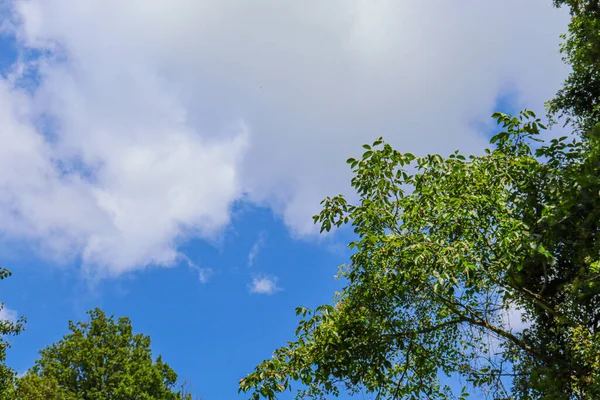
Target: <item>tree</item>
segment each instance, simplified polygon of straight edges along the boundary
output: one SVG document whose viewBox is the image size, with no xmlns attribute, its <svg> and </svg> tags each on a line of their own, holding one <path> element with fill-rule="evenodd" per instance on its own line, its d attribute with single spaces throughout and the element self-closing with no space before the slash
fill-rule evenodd
<svg viewBox="0 0 600 400">
<path fill-rule="evenodd" d="M 41 351 L 39 359 L 25 377 L 27 385 L 21 380 L 19 388 L 41 393 L 45 390 L 55 392 L 56 385 L 64 399 L 72 400 L 143 400 L 160 399 L 168 400 L 191 399 L 190 395 L 184 395 L 175 389 L 178 376 L 169 365 L 163 362 L 160 355 L 154 362 L 150 347 L 150 338 L 142 334 L 134 334 L 129 318 L 120 318 L 116 321 L 97 308 L 87 313 L 91 317 L 89 322 L 69 322 L 70 333 L 61 340 Z"/>
<path fill-rule="evenodd" d="M 600 215 L 600 148 L 597 135 L 568 142 L 566 137 L 543 143 L 536 135 L 546 127 L 528 110 L 515 117 L 497 112 L 494 116 L 505 130 L 491 138 L 492 147 L 481 156 L 464 156 L 457 152 L 445 158 L 438 155 L 419 157 L 397 151 L 380 139 L 368 146 L 360 159 L 348 159 L 355 176 L 351 182 L 360 200 L 352 205 L 343 195 L 325 199 L 322 212 L 314 218 L 324 231 L 350 223 L 358 239 L 349 245 L 353 252 L 350 264 L 340 268 L 346 284 L 333 303 L 313 310 L 298 307 L 297 312 L 302 318 L 296 331 L 296 340 L 279 349 L 240 382 L 240 391 L 252 393 L 252 398 L 274 399 L 277 393 L 291 388 L 292 381 L 301 382 L 298 398 L 330 398 L 341 390 L 374 392 L 378 398 L 439 399 L 466 397 L 470 388 L 477 388 L 491 398 L 600 399 L 600 276 L 598 230 Z M 521 309 L 529 326 L 521 331 L 512 330 L 505 314 Z M 439 380 L 443 374 L 461 378 L 466 383 L 460 395 Z"/>
<path fill-rule="evenodd" d="M 8 392 L 14 389 L 15 376 L 15 372 L 5 364 L 6 356 L 6 351 L 9 346 L 9 343 L 5 341 L 5 337 L 19 334 L 24 328 L 25 319 L 22 317 L 16 321 L 4 320 L 0 320 L 0 398 L 5 398 Z M 11 272 L 8 269 L 0 268 L 0 280 L 3 280 L 11 276 Z M 0 311 L 4 310 L 4 304 L 0 302 Z"/>
<path fill-rule="evenodd" d="M 555 6 L 559 7 L 565 5 L 570 7 L 572 18 L 568 30 L 568 34 L 562 36 L 564 41 L 561 47 L 562 58 L 567 64 L 571 65 L 573 69 L 554 99 L 547 104 L 550 117 L 566 117 L 566 123 L 572 122 L 577 130 L 585 134 L 600 122 L 600 8 L 598 0 L 554 0 Z"/>
</svg>

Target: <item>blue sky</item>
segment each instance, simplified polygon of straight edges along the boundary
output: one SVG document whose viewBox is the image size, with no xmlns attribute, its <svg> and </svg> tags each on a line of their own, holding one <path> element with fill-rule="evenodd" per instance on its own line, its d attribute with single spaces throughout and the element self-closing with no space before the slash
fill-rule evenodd
<svg viewBox="0 0 600 400">
<path fill-rule="evenodd" d="M 65 335 L 68 320 L 83 320 L 86 311 L 97 306 L 114 315 L 131 317 L 135 330 L 151 335 L 155 354 L 162 354 L 183 379 L 190 379 L 194 392 L 210 400 L 237 398 L 237 381 L 292 336 L 296 322 L 294 307 L 326 304 L 342 283 L 333 279 L 339 265 L 349 260 L 347 232 L 320 238 L 311 221 L 323 197 L 348 191 L 349 172 L 344 161 L 360 151 L 360 145 L 382 135 L 398 149 L 415 153 L 480 152 L 494 128 L 489 117 L 495 110 L 514 111 L 525 106 L 541 112 L 568 72 L 558 55 L 559 34 L 566 29 L 567 13 L 553 9 L 547 0 L 494 2 L 434 0 L 434 4 L 392 0 L 372 2 L 340 0 L 279 3 L 271 0 L 259 0 L 249 7 L 242 0 L 158 0 L 132 1 L 10 0 L 0 7 L 0 198 L 0 264 L 15 272 L 2 286 L 0 301 L 28 320 L 27 331 L 13 341 L 8 360 L 17 371 L 26 371 L 42 348 Z"/>
<path fill-rule="evenodd" d="M 3 300 L 28 318 L 27 331 L 13 340 L 8 361 L 18 371 L 25 371 L 37 356 L 37 350 L 61 338 L 67 332 L 67 321 L 84 319 L 86 310 L 99 306 L 108 313 L 130 317 L 136 330 L 151 335 L 155 354 L 161 354 L 183 379 L 189 379 L 195 392 L 207 399 L 237 398 L 237 381 L 253 369 L 257 363 L 270 356 L 273 350 L 291 339 L 297 322 L 294 310 L 297 305 L 312 307 L 331 301 L 333 292 L 339 288 L 340 282 L 333 279 L 337 266 L 348 258 L 344 252 L 290 239 L 285 227 L 268 210 L 251 208 L 241 213 L 235 220 L 235 230 L 231 230 L 222 244 L 217 247 L 193 240 L 185 246 L 186 254 L 203 265 L 210 265 L 215 271 L 208 283 L 200 284 L 197 272 L 182 264 L 169 269 L 154 268 L 129 276 L 106 280 L 93 287 L 79 277 L 76 264 L 63 266 L 60 270 L 33 256 L 3 257 L 3 263 L 16 273 L 2 285 Z M 281 291 L 270 296 L 249 293 L 248 284 L 257 272 L 277 275 Z M 252 267 L 248 267 L 248 254 L 261 235 L 265 238 Z"/>
</svg>

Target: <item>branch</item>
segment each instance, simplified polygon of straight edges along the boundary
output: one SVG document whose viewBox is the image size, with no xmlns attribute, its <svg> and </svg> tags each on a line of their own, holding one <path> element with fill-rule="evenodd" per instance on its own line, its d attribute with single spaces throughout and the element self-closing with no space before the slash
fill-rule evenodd
<svg viewBox="0 0 600 400">
<path fill-rule="evenodd" d="M 439 324 L 415 330 L 410 330 L 397 332 L 392 335 L 385 335 L 388 336 L 404 336 L 402 337 L 424 334 L 433 332 L 448 326 L 459 324 L 463 322 L 467 322 L 466 318 L 458 317 L 460 318 L 450 320 Z"/>
<path fill-rule="evenodd" d="M 466 322 L 474 325 L 479 326 L 491 331 L 515 344 L 523 350 L 532 355 L 551 363 L 559 363 L 568 369 L 572 369 L 572 365 L 564 360 L 553 358 L 533 348 L 513 334 L 512 333 L 491 324 L 486 320 L 481 318 L 476 312 L 466 305 L 454 302 L 440 295 L 428 284 L 427 285 L 431 292 L 451 310 Z M 470 316 L 460 311 L 457 307 L 463 307 L 470 315 Z"/>
</svg>

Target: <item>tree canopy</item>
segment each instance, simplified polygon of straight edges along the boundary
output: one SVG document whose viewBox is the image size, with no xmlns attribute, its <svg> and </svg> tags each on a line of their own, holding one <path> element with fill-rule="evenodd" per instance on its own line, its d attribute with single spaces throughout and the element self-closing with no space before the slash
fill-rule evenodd
<svg viewBox="0 0 600 400">
<path fill-rule="evenodd" d="M 563 35 L 564 42 L 561 47 L 562 59 L 573 68 L 563 86 L 554 99 L 548 102 L 548 111 L 553 118 L 560 117 L 565 117 L 565 122 L 571 122 L 578 132 L 585 134 L 600 122 L 600 8 L 598 0 L 554 0 L 554 4 L 559 7 L 564 5 L 569 7 L 572 17 L 567 34 Z"/>
<path fill-rule="evenodd" d="M 341 390 L 374 392 L 383 398 L 453 398 L 450 386 L 440 384 L 439 373 L 462 377 L 469 386 L 482 388 L 494 398 L 508 398 L 511 394 L 523 398 L 599 398 L 600 359 L 598 353 L 600 323 L 599 246 L 596 238 L 600 213 L 599 147 L 595 136 L 586 141 L 568 141 L 566 137 L 539 143 L 538 134 L 546 126 L 529 110 L 516 117 L 500 113 L 493 115 L 505 129 L 491 139 L 493 147 L 480 156 L 464 156 L 457 152 L 445 158 L 435 154 L 421 157 L 397 151 L 379 139 L 358 158 L 348 160 L 355 175 L 351 182 L 361 199 L 352 205 L 342 195 L 325 199 L 323 211 L 314 218 L 324 230 L 350 223 L 359 239 L 349 245 L 354 251 L 350 264 L 340 270 L 347 283 L 333 305 L 322 306 L 314 311 L 300 308 L 296 312 L 303 317 L 296 332 L 297 340 L 275 351 L 274 356 L 241 381 L 241 391 L 253 390 L 253 397 L 274 398 L 275 394 L 289 388 L 292 381 L 300 381 L 305 388 L 298 395 L 325 399 Z M 520 308 L 530 325 L 521 331 L 512 330 L 505 315 Z"/>
<path fill-rule="evenodd" d="M 150 347 L 150 338 L 142 334 L 134 334 L 130 318 L 120 318 L 115 321 L 113 316 L 109 317 L 97 307 L 88 313 L 90 322 L 69 322 L 70 333 L 56 343 L 40 351 L 40 357 L 30 371 L 19 381 L 18 392 L 24 399 L 47 398 L 51 395 L 61 399 L 72 400 L 150 400 L 159 399 L 170 400 L 190 399 L 192 397 L 176 389 L 177 375 L 172 368 L 159 357 L 154 361 Z"/>
<path fill-rule="evenodd" d="M 298 398 L 326 399 L 343 391 L 372 393 L 378 398 L 434 399 L 465 398 L 474 389 L 492 399 L 600 399 L 600 245 L 598 239 L 600 212 L 600 15 L 597 1 L 555 0 L 555 6 L 570 6 L 572 18 L 561 52 L 573 71 L 547 108 L 552 122 L 561 117 L 575 130 L 574 140 L 566 137 L 544 140 L 538 135 L 547 127 L 529 110 L 514 116 L 495 112 L 494 117 L 503 129 L 491 139 L 490 148 L 482 155 L 464 156 L 458 151 L 446 157 L 431 155 L 420 157 L 397 151 L 381 139 L 367 146 L 361 157 L 347 160 L 354 174 L 351 182 L 359 201 L 352 203 L 341 195 L 323 200 L 323 210 L 314 218 L 324 231 L 350 224 L 358 238 L 348 246 L 353 250 L 349 265 L 339 267 L 346 286 L 331 304 L 312 310 L 300 307 L 295 311 L 301 317 L 294 340 L 278 350 L 240 382 L 240 391 L 251 393 L 253 399 L 274 399 L 278 393 L 298 384 Z M 460 390 L 449 386 L 443 375 L 465 384 Z M 521 328 L 510 326 L 515 314 L 521 318 Z"/>
</svg>

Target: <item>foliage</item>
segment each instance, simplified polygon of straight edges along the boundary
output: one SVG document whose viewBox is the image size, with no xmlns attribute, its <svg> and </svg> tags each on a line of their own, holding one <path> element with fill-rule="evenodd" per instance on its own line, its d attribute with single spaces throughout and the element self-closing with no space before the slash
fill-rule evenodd
<svg viewBox="0 0 600 400">
<path fill-rule="evenodd" d="M 296 331 L 296 340 L 279 349 L 240 382 L 240 391 L 252 391 L 252 399 L 274 399 L 277 393 L 289 389 L 294 380 L 302 385 L 297 398 L 330 398 L 341 391 L 376 393 L 377 398 L 442 399 L 468 396 L 467 387 L 457 394 L 439 380 L 442 375 L 460 376 L 467 386 L 475 387 L 492 398 L 546 398 L 551 399 L 600 398 L 599 366 L 600 305 L 598 223 L 600 215 L 600 149 L 596 139 L 568 142 L 566 137 L 543 143 L 537 136 L 545 127 L 530 110 L 515 117 L 497 112 L 494 117 L 506 129 L 492 138 L 492 148 L 483 155 L 466 157 L 457 152 L 445 158 L 435 154 L 419 158 L 409 153 L 401 153 L 379 139 L 372 146 L 366 145 L 361 159 L 348 159 L 354 174 L 352 185 L 360 199 L 353 205 L 342 196 L 324 199 L 322 212 L 314 218 L 324 231 L 350 223 L 358 239 L 349 245 L 352 250 L 351 263 L 340 270 L 347 283 L 333 304 L 310 310 L 298 307 L 297 312 L 302 318 Z M 505 314 L 521 308 L 529 326 L 521 331 L 511 329 Z"/>
<path fill-rule="evenodd" d="M 134 334 L 130 320 L 126 318 L 120 318 L 116 321 L 97 308 L 88 313 L 90 317 L 90 322 L 69 322 L 70 333 L 61 340 L 41 351 L 40 356 L 28 376 L 33 386 L 49 388 L 56 382 L 67 400 L 99 400 L 110 399 L 114 400 L 191 399 L 189 395 L 183 396 L 180 392 L 175 390 L 177 375 L 160 357 L 153 361 L 150 346 L 150 338 L 142 334 Z"/>
<path fill-rule="evenodd" d="M 570 7 L 572 19 L 569 25 L 568 34 L 562 36 L 564 41 L 561 47 L 561 52 L 566 63 L 571 65 L 573 69 L 554 99 L 547 104 L 550 115 L 554 117 L 566 117 L 566 123 L 573 122 L 575 127 L 585 134 L 600 122 L 600 9 L 598 0 L 554 0 L 556 6 L 566 5 Z"/>
<path fill-rule="evenodd" d="M 57 381 L 51 377 L 41 377 L 35 374 L 28 373 L 19 379 L 18 379 L 15 393 L 13 397 L 16 400 L 74 400 L 78 398 L 60 389 Z"/>
<path fill-rule="evenodd" d="M 21 317 L 18 321 L 0 320 L 0 398 L 6 397 L 6 393 L 13 389 L 15 380 L 15 372 L 5 364 L 6 356 L 6 351 L 9 346 L 9 343 L 5 341 L 5 337 L 19 334 L 24 328 L 25 319 Z M 10 277 L 11 273 L 8 269 L 0 268 L 0 281 Z M 4 304 L 0 302 L 0 312 L 4 308 Z"/>
</svg>

